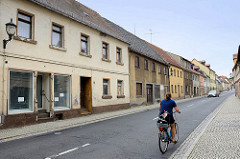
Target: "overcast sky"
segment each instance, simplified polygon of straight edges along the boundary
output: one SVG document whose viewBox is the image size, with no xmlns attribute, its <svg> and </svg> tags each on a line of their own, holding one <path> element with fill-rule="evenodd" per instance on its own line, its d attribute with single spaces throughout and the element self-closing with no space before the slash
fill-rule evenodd
<svg viewBox="0 0 240 159">
<path fill-rule="evenodd" d="M 233 64 L 233 54 L 237 53 L 240 42 L 240 0 L 78 0 L 79 2 L 96 11 L 102 16 L 119 25 L 125 29 L 135 34 L 139 37 L 163 49 L 172 52 L 190 60 L 194 59 L 201 60 L 206 60 L 206 63 L 211 65 L 211 68 L 219 75 L 224 75 L 228 77 L 232 70 Z M 150 34 L 152 29 L 152 39 Z"/>
</svg>

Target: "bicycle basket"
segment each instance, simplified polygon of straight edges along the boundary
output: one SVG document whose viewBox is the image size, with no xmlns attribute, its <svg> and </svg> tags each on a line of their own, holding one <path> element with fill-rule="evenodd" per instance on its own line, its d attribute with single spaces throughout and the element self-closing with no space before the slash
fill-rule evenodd
<svg viewBox="0 0 240 159">
<path fill-rule="evenodd" d="M 169 127 L 169 125 L 167 121 L 163 119 L 160 118 L 157 122 L 158 129 L 159 128 L 165 128 Z"/>
</svg>

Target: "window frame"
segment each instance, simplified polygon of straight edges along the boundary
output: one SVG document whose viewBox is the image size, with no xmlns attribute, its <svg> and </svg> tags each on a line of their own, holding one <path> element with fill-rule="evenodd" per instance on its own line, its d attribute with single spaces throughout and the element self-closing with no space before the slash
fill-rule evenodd
<svg viewBox="0 0 240 159">
<path fill-rule="evenodd" d="M 158 68 L 158 73 L 161 74 L 161 65 L 159 63 Z"/>
<path fill-rule="evenodd" d="M 10 69 L 8 73 L 9 79 L 8 95 L 8 100 L 7 107 L 8 105 L 7 111 L 8 109 L 8 114 L 18 114 L 29 113 L 33 113 L 35 109 L 34 104 L 34 98 L 35 94 L 34 87 L 34 73 L 31 71 L 22 70 L 18 70 Z M 10 99 L 11 101 L 10 95 L 11 97 L 11 87 L 10 83 L 11 77 L 11 72 L 23 72 L 30 73 L 32 74 L 31 81 L 32 79 L 31 83 L 32 81 L 31 87 L 32 85 L 32 101 L 31 103 L 32 105 L 30 109 L 15 110 L 11 110 L 10 107 L 11 102 Z"/>
<path fill-rule="evenodd" d="M 122 80 L 117 80 L 117 98 L 125 98 L 124 91 L 124 81 Z M 121 82 L 121 94 L 118 94 L 118 83 Z"/>
<path fill-rule="evenodd" d="M 64 26 L 54 22 L 52 22 L 51 29 L 51 44 L 52 48 L 56 48 L 63 49 L 65 47 L 64 36 Z M 55 31 L 55 33 L 60 33 L 61 37 L 61 45 L 63 46 L 57 46 L 53 45 L 53 40 L 54 26 L 58 27 L 62 30 L 60 31 Z"/>
<path fill-rule="evenodd" d="M 135 56 L 135 66 L 136 68 L 140 68 L 140 60 L 139 56 Z"/>
<path fill-rule="evenodd" d="M 136 98 L 144 97 L 143 96 L 143 82 L 138 82 L 137 80 L 135 84 L 136 90 Z M 137 92 L 137 84 L 141 84 L 141 95 L 138 95 Z"/>
<path fill-rule="evenodd" d="M 27 39 L 34 40 L 35 38 L 35 15 L 26 11 L 19 9 L 17 9 L 17 18 L 16 16 L 17 20 L 17 25 L 16 32 L 16 36 L 19 37 Z M 19 27 L 18 29 L 19 23 L 18 25 L 19 21 L 19 14 L 23 14 L 22 15 L 30 17 L 31 20 L 30 25 L 30 38 L 25 37 L 21 36 L 18 35 L 19 31 Z M 22 19 L 23 21 L 28 23 L 29 24 L 26 20 Z"/>
<path fill-rule="evenodd" d="M 144 69 L 147 70 L 148 70 L 148 60 L 146 59 L 144 59 Z"/>
<path fill-rule="evenodd" d="M 90 51 L 90 36 L 86 34 L 82 33 L 80 35 L 80 55 L 86 56 L 91 58 L 92 57 Z M 87 52 L 86 53 L 82 51 L 82 43 L 85 42 L 87 46 L 86 50 L 87 48 Z M 82 37 L 84 37 L 88 40 L 83 40 Z"/>
<path fill-rule="evenodd" d="M 72 95 L 71 90 L 72 92 L 71 88 L 72 84 L 71 83 L 72 76 L 71 75 L 61 74 L 54 74 L 53 77 L 53 92 L 54 102 L 53 100 L 54 106 L 53 104 L 54 110 L 58 111 L 61 110 L 59 111 L 63 110 L 67 110 L 71 109 L 71 97 L 72 99 L 71 93 Z M 68 76 L 69 77 L 69 81 L 68 86 L 69 84 L 68 88 L 69 87 L 68 89 L 69 93 L 69 103 L 68 101 L 69 106 L 57 106 L 56 108 L 55 103 L 55 76 L 66 76 L 64 77 Z"/>
<path fill-rule="evenodd" d="M 155 62 L 152 62 L 152 72 L 156 72 L 156 69 Z"/>
<path fill-rule="evenodd" d="M 103 78 L 102 83 L 103 81 L 102 85 L 103 83 L 102 87 L 103 85 L 102 89 L 103 87 L 103 93 L 102 91 L 103 96 L 102 94 L 102 99 L 111 99 L 112 98 L 111 94 L 111 90 L 110 86 L 111 88 L 110 78 Z M 108 88 L 108 90 L 107 88 L 108 93 L 106 96 L 104 93 L 104 85 L 104 80 L 107 80 L 109 82 L 107 84 Z"/>
<path fill-rule="evenodd" d="M 118 47 L 116 47 L 116 64 L 122 65 L 123 64 L 122 53 L 122 48 Z M 120 60 L 118 60 L 118 50 L 121 50 L 119 52 L 119 56 Z"/>
<path fill-rule="evenodd" d="M 109 58 L 109 43 L 102 41 L 102 59 L 105 60 L 109 60 L 110 56 Z M 106 52 L 106 58 L 105 58 L 103 53 L 105 52 L 103 51 L 105 48 Z M 106 45 L 106 47 L 103 46 Z"/>
</svg>

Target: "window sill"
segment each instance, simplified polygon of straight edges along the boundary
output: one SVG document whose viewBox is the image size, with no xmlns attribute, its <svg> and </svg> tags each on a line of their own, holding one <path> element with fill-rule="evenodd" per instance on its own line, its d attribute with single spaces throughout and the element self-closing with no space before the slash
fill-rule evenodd
<svg viewBox="0 0 240 159">
<path fill-rule="evenodd" d="M 118 62 L 115 63 L 118 65 L 124 66 L 123 65 L 125 64 Z"/>
<path fill-rule="evenodd" d="M 102 99 L 112 99 L 112 96 L 102 96 Z"/>
<path fill-rule="evenodd" d="M 102 57 L 102 61 L 109 62 L 110 64 L 111 60 L 103 58 Z"/>
<path fill-rule="evenodd" d="M 23 38 L 25 37 L 14 36 L 13 39 L 16 40 L 28 43 L 36 45 L 37 43 L 38 42 L 31 39 Z"/>
<path fill-rule="evenodd" d="M 33 113 L 34 111 L 27 109 L 22 109 L 20 110 L 9 110 L 8 114 L 10 115 L 19 114 L 24 114 Z"/>
<path fill-rule="evenodd" d="M 50 45 L 49 44 L 49 48 L 60 51 L 65 52 L 67 51 L 66 48 L 61 48 L 56 46 Z"/>
<path fill-rule="evenodd" d="M 92 58 L 92 55 L 88 55 L 82 52 L 79 52 L 79 55 L 87 57 Z"/>
<path fill-rule="evenodd" d="M 136 98 L 142 98 L 144 96 L 141 96 L 137 95 Z"/>
<path fill-rule="evenodd" d="M 125 95 L 118 95 L 117 98 L 125 98 Z"/>
</svg>

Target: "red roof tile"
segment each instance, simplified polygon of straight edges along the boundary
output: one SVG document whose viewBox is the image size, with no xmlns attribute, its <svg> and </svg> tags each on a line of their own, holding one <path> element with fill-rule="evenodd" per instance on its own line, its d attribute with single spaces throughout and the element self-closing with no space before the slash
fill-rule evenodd
<svg viewBox="0 0 240 159">
<path fill-rule="evenodd" d="M 171 56 L 170 56 L 162 49 L 152 44 L 148 43 L 156 52 L 158 52 L 159 55 L 166 61 L 172 65 L 176 66 L 177 67 L 181 68 L 181 67 L 177 62 L 173 60 Z"/>
</svg>

